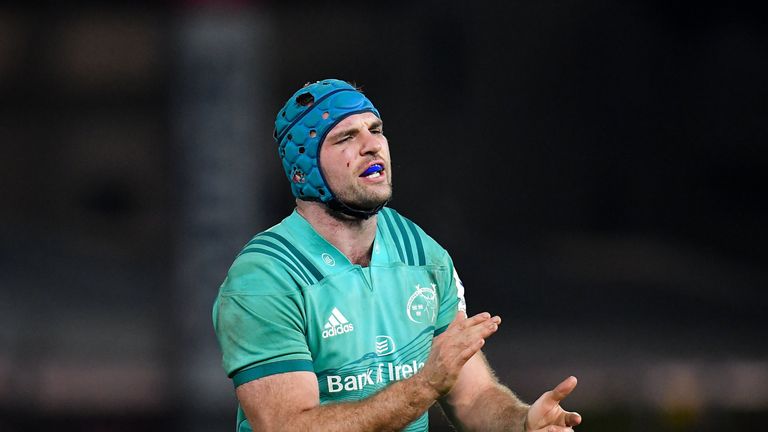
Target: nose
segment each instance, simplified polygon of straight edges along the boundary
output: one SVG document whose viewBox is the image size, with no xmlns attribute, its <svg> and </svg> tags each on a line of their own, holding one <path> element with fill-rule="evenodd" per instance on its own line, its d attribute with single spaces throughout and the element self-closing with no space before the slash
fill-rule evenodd
<svg viewBox="0 0 768 432">
<path fill-rule="evenodd" d="M 362 137 L 361 142 L 362 142 L 360 150 L 361 155 L 370 154 L 375 154 L 381 151 L 383 145 L 381 141 L 383 138 L 379 133 L 379 135 L 371 133 L 371 131 L 364 131 Z"/>
</svg>

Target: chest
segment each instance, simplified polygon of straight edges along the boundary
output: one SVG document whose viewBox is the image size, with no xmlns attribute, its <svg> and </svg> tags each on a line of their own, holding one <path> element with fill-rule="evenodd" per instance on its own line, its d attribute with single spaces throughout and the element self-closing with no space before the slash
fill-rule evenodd
<svg viewBox="0 0 768 432">
<path fill-rule="evenodd" d="M 449 278 L 444 269 L 439 267 L 394 266 L 388 267 L 352 268 L 342 273 L 330 276 L 304 292 L 306 333 L 322 396 L 331 397 L 335 394 L 367 393 L 392 381 L 406 378 L 417 372 L 428 356 L 441 299 L 442 286 Z"/>
</svg>

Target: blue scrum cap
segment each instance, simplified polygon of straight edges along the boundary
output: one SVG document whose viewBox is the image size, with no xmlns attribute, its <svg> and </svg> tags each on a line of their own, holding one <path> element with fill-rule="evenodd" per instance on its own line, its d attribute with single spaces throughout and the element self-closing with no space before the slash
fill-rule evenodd
<svg viewBox="0 0 768 432">
<path fill-rule="evenodd" d="M 295 197 L 305 200 L 312 200 L 327 203 L 334 199 L 334 195 L 326 183 L 320 167 L 319 155 L 322 144 L 329 131 L 346 117 L 363 112 L 371 112 L 380 118 L 379 113 L 368 98 L 347 82 L 335 79 L 327 79 L 313 83 L 309 83 L 292 95 L 276 116 L 274 136 L 278 144 L 278 152 Z"/>
</svg>

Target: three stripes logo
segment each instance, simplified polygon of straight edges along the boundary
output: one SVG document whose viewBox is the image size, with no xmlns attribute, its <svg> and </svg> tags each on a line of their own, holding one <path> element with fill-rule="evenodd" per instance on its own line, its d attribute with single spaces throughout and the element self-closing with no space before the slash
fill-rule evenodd
<svg viewBox="0 0 768 432">
<path fill-rule="evenodd" d="M 334 307 L 327 321 L 324 326 L 322 336 L 324 339 L 345 333 L 352 332 L 354 329 L 353 324 L 349 322 L 343 314 L 335 307 Z"/>
</svg>

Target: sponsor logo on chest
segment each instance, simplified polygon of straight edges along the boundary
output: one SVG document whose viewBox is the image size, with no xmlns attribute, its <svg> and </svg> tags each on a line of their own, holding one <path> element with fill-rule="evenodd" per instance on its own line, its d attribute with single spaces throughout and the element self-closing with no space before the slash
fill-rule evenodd
<svg viewBox="0 0 768 432">
<path fill-rule="evenodd" d="M 389 362 L 379 363 L 374 367 L 369 367 L 366 371 L 359 374 L 341 375 L 327 375 L 326 380 L 329 393 L 337 393 L 343 391 L 355 391 L 364 389 L 367 386 L 397 381 L 411 377 L 416 373 L 424 366 L 424 362 L 418 362 L 414 360 L 408 363 L 401 363 Z"/>
<path fill-rule="evenodd" d="M 324 326 L 322 334 L 322 338 L 325 339 L 346 333 L 350 333 L 354 331 L 354 325 L 335 307 L 334 307 Z"/>
<path fill-rule="evenodd" d="M 327 375 L 326 380 L 329 393 L 337 393 L 343 391 L 355 391 L 362 390 L 368 386 L 374 386 L 408 378 L 412 376 L 416 373 L 424 366 L 424 362 L 420 362 L 416 360 L 401 362 L 380 362 L 368 368 L 363 372 L 355 374 L 349 374 Z M 377 356 L 382 357 L 394 353 L 396 350 L 394 339 L 390 336 L 386 335 L 378 335 L 375 339 L 375 352 Z"/>
</svg>

